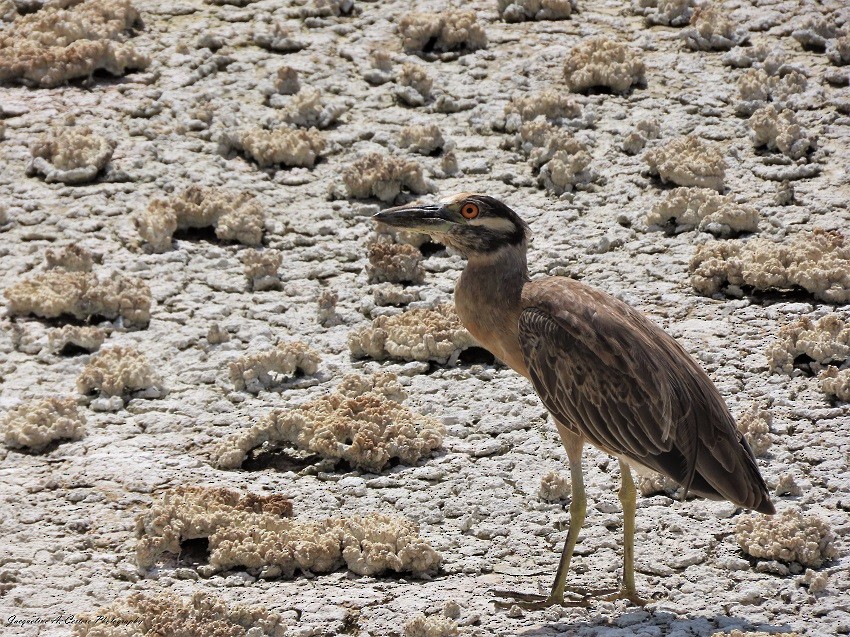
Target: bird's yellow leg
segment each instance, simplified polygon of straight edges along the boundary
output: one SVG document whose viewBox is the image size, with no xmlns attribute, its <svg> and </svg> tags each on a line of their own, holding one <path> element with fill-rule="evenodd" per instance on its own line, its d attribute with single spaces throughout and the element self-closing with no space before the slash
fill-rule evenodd
<svg viewBox="0 0 850 637">
<path fill-rule="evenodd" d="M 621 479 L 621 486 L 619 492 L 619 497 L 622 506 L 624 519 L 623 526 L 624 539 L 623 552 L 623 580 L 620 592 L 605 598 L 607 602 L 619 599 L 626 599 L 635 604 L 641 606 L 648 602 L 637 594 L 634 575 L 634 545 L 636 502 L 636 488 L 632 477 L 631 470 L 628 464 L 620 459 Z"/>
<path fill-rule="evenodd" d="M 582 452 L 583 440 L 559 426 L 558 428 L 569 457 L 572 486 L 572 498 L 570 506 L 570 519 L 568 533 L 551 592 L 548 598 L 541 595 L 494 591 L 496 595 L 511 598 L 511 601 L 496 601 L 498 607 L 508 608 L 514 605 L 527 609 L 540 609 L 555 605 L 566 606 L 589 606 L 589 591 L 579 587 L 570 587 L 566 585 L 570 564 L 578 538 L 586 516 L 586 496 L 583 479 L 582 464 Z M 575 593 L 575 599 L 565 599 L 565 592 Z M 610 591 L 596 591 L 600 593 Z"/>
</svg>

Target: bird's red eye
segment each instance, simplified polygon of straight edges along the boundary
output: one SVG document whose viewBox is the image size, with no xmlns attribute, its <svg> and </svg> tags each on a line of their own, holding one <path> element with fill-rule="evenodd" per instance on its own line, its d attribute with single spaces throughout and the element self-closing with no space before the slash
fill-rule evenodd
<svg viewBox="0 0 850 637">
<path fill-rule="evenodd" d="M 475 219 L 479 214 L 479 208 L 477 204 L 470 202 L 466 202 L 468 203 L 464 203 L 460 210 L 462 216 L 467 219 Z"/>
</svg>

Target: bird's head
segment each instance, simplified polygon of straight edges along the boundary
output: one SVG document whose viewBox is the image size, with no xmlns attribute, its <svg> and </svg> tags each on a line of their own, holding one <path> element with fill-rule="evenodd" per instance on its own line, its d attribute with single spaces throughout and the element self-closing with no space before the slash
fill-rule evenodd
<svg viewBox="0 0 850 637">
<path fill-rule="evenodd" d="M 434 240 L 456 249 L 466 256 L 489 255 L 503 248 L 516 248 L 524 251 L 531 236 L 528 225 L 510 208 L 495 198 L 486 195 L 471 193 L 461 193 L 444 199 L 435 204 L 414 203 L 387 209 L 374 215 L 374 220 L 402 229 L 429 234 Z"/>
</svg>

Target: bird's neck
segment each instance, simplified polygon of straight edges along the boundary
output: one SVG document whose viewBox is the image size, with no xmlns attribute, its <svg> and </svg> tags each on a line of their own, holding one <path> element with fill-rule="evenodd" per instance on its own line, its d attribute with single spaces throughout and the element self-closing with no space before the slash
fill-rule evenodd
<svg viewBox="0 0 850 637">
<path fill-rule="evenodd" d="M 529 281 L 525 245 L 506 248 L 487 254 L 479 254 L 471 256 L 455 288 L 455 304 L 458 315 L 464 325 L 483 347 L 521 373 L 523 372 L 518 366 L 524 367 L 519 349 L 518 336 L 518 321 L 521 310 L 521 296 L 523 287 Z"/>
</svg>

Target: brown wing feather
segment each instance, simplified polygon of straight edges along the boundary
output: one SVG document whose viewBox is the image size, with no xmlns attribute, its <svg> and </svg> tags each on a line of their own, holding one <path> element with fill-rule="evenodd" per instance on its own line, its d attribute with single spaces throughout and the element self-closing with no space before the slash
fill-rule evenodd
<svg viewBox="0 0 850 637">
<path fill-rule="evenodd" d="M 570 279 L 552 278 L 530 283 L 523 292 L 524 309 L 519 320 L 519 340 L 531 380 L 546 407 L 564 425 L 580 431 L 590 442 L 610 453 L 624 457 L 666 475 L 703 497 L 726 499 L 745 507 L 769 513 L 774 510 L 752 453 L 737 428 L 727 406 L 709 378 L 677 342 L 630 306 Z"/>
</svg>

